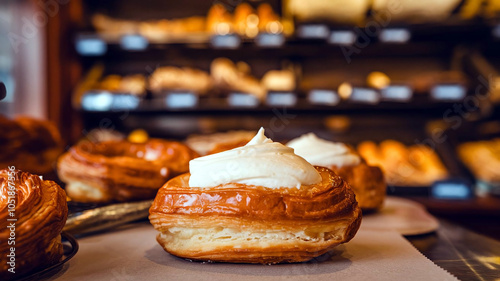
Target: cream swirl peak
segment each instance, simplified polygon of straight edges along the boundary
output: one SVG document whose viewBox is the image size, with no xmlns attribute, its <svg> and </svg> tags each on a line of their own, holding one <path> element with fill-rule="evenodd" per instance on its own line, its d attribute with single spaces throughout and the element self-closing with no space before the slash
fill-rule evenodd
<svg viewBox="0 0 500 281">
<path fill-rule="evenodd" d="M 321 182 L 321 176 L 314 167 L 301 157 L 295 154 L 293 149 L 285 146 L 266 137 L 262 127 L 255 137 L 245 146 L 222 152 L 194 159 L 190 161 L 190 172 L 189 187 L 207 188 L 229 183 L 238 183 L 250 185 L 261 186 L 269 188 L 300 188 L 301 185 L 309 185 Z"/>
<path fill-rule="evenodd" d="M 358 165 L 361 161 L 361 158 L 356 154 L 351 152 L 345 144 L 332 142 L 319 138 L 313 133 L 303 135 L 289 142 L 287 146 L 293 148 L 296 154 L 306 159 L 310 163 L 314 165 L 327 167 L 334 166 L 338 167 Z"/>
</svg>

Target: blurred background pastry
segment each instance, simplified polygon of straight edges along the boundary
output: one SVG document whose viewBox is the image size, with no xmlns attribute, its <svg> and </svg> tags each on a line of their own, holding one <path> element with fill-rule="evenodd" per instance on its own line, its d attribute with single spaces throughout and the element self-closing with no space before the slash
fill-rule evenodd
<svg viewBox="0 0 500 281">
<path fill-rule="evenodd" d="M 149 88 L 154 92 L 159 92 L 169 90 L 184 90 L 191 91 L 197 94 L 206 94 L 211 88 L 212 84 L 209 74 L 199 69 L 185 67 L 181 68 L 172 66 L 167 66 L 163 67 L 160 67 L 155 70 L 149 78 Z"/>
<path fill-rule="evenodd" d="M 496 139 L 463 143 L 458 146 L 457 151 L 459 156 L 462 161 L 472 172 L 480 180 L 491 183 L 500 183 L 500 138 Z"/>
<path fill-rule="evenodd" d="M 60 134 L 56 127 L 51 122 L 27 117 L 21 117 L 11 120 L 0 115 L 0 126 L 2 133 L 0 136 L 0 168 L 6 168 L 9 166 L 14 166 L 18 169 L 41 175 L 47 175 L 54 171 L 57 158 L 63 151 L 63 146 Z"/>
<path fill-rule="evenodd" d="M 336 143 L 318 138 L 314 133 L 309 133 L 301 136 L 288 142 L 287 146 L 294 148 L 294 152 L 305 159 L 313 165 L 326 167 L 332 170 L 340 176 L 352 187 L 359 205 L 364 210 L 375 210 L 382 206 L 386 193 L 386 186 L 384 176 L 380 168 L 376 166 L 369 166 L 353 149 L 342 143 Z"/>
<path fill-rule="evenodd" d="M 155 139 L 150 139 L 141 143 L 133 143 L 126 140 L 100 142 L 82 141 L 69 149 L 58 161 L 58 174 L 60 179 L 66 183 L 66 192 L 72 200 L 80 202 L 107 203 L 116 202 L 137 201 L 153 198 L 160 187 L 169 179 L 188 170 L 188 162 L 198 155 L 186 146 L 178 142 Z"/>
<path fill-rule="evenodd" d="M 230 149 L 245 145 L 247 143 L 252 139 L 256 132 L 257 131 L 230 131 L 228 132 L 223 132 L 211 134 L 199 135 L 192 135 L 187 138 L 185 142 L 190 148 L 194 150 L 201 155 L 205 155 Z"/>
<path fill-rule="evenodd" d="M 358 145 L 358 151 L 362 157 L 366 160 L 368 164 L 380 166 L 383 170 L 388 184 L 399 186 L 430 186 L 436 181 L 448 178 L 448 172 L 438 155 L 428 147 L 423 145 L 415 145 L 407 146 L 395 140 L 385 140 L 378 145 L 370 141 L 364 141 Z"/>
</svg>

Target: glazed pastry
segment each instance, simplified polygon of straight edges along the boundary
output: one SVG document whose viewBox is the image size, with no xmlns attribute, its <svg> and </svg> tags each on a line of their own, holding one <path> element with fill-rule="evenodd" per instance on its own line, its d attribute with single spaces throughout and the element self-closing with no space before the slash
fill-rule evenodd
<svg viewBox="0 0 500 281">
<path fill-rule="evenodd" d="M 500 182 L 500 138 L 485 141 L 469 142 L 464 143 L 458 146 L 458 154 L 463 163 L 471 170 L 475 177 L 483 181 L 494 183 Z"/>
<path fill-rule="evenodd" d="M 166 181 L 172 177 L 188 171 L 188 162 L 198 155 L 186 146 L 177 142 L 155 139 L 151 139 L 143 143 L 132 143 L 125 140 L 96 143 L 88 141 L 83 141 L 74 146 L 58 160 L 58 174 L 61 180 L 66 183 L 66 192 L 71 199 L 81 202 L 93 202 L 100 203 L 134 201 L 154 198 L 157 191 Z"/>
<path fill-rule="evenodd" d="M 60 261 L 63 255 L 63 248 L 60 235 L 66 220 L 68 211 L 65 192 L 55 182 L 43 180 L 38 176 L 9 167 L 0 171 L 0 242 L 0 254 L 0 280 L 18 279 L 22 276 L 36 270 L 43 269 Z M 11 247 L 15 248 L 14 274 L 10 270 L 11 266 L 10 261 Z M 15 239 L 11 239 L 11 231 L 15 233 Z M 16 206 L 9 208 L 9 204 Z M 14 224 L 15 228 L 8 228 Z M 15 216 L 10 216 L 11 212 Z"/>
<path fill-rule="evenodd" d="M 20 117 L 14 120 L 11 120 L 0 115 L 0 148 L 0 169 L 10 166 L 15 166 L 16 168 L 38 174 L 47 174 L 53 171 L 57 158 L 62 152 L 62 141 L 59 133 L 57 129 L 51 122 L 27 117 Z"/>
<path fill-rule="evenodd" d="M 195 150 L 198 154 L 203 155 L 211 154 L 234 148 L 245 145 L 247 143 L 256 135 L 256 131 L 242 131 L 232 131 L 220 133 L 211 134 L 207 135 L 192 135 L 187 138 L 186 143 L 191 149 Z"/>
<path fill-rule="evenodd" d="M 385 140 L 378 146 L 374 142 L 368 141 L 363 142 L 358 146 L 358 150 L 362 157 L 371 165 L 377 165 L 383 168 L 384 174 L 389 185 L 410 186 L 430 186 L 436 181 L 448 178 L 448 172 L 436 153 L 426 146 L 420 145 L 406 146 L 399 142 L 392 140 Z"/>
<path fill-rule="evenodd" d="M 223 91 L 230 91 L 241 92 L 251 94 L 262 100 L 265 98 L 267 91 L 262 85 L 259 80 L 238 68 L 232 61 L 226 58 L 216 58 L 211 65 L 211 75 L 214 82 L 215 86 Z"/>
<path fill-rule="evenodd" d="M 160 189 L 150 210 L 150 221 L 160 233 L 157 237 L 158 242 L 168 252 L 177 256 L 194 260 L 205 260 L 225 262 L 270 264 L 285 262 L 302 262 L 324 254 L 336 246 L 352 239 L 358 230 L 361 220 L 361 212 L 350 186 L 331 170 L 321 167 L 314 167 L 302 158 L 294 154 L 292 149 L 266 138 L 262 129 L 246 146 L 220 153 L 198 158 L 190 162 L 190 173 L 179 176 L 169 181 Z"/>
<path fill-rule="evenodd" d="M 157 68 L 149 78 L 149 87 L 154 92 L 159 92 L 163 90 L 187 90 L 199 94 L 205 94 L 208 92 L 212 85 L 210 76 L 205 72 L 200 70 L 186 67 L 181 68 L 170 66 Z"/>
<path fill-rule="evenodd" d="M 376 166 L 370 166 L 358 154 L 343 143 L 335 143 L 321 139 L 312 133 L 309 133 L 293 140 L 288 143 L 287 146 L 294 148 L 294 152 L 305 159 L 310 163 L 317 166 L 323 166 L 331 169 L 344 179 L 352 188 L 356 196 L 359 206 L 364 210 L 371 210 L 376 209 L 382 206 L 386 192 L 386 186 L 383 174 L 380 168 Z"/>
</svg>

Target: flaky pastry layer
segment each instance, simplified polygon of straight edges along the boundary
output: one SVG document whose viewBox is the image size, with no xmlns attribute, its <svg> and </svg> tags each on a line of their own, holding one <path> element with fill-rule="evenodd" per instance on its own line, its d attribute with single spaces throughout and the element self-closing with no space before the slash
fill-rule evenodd
<svg viewBox="0 0 500 281">
<path fill-rule="evenodd" d="M 185 145 L 178 142 L 155 139 L 151 139 L 144 143 L 133 143 L 126 141 L 110 141 L 98 143 L 86 142 L 81 142 L 73 147 L 58 160 L 58 172 L 60 179 L 66 183 L 66 190 L 70 198 L 82 202 L 103 202 L 140 200 L 153 198 L 158 190 L 169 178 L 189 170 L 189 161 L 198 155 Z"/>
<path fill-rule="evenodd" d="M 292 188 L 271 189 L 263 187 L 238 184 L 226 184 L 207 189 L 190 188 L 188 184 L 189 174 L 180 175 L 166 183 L 159 191 L 150 211 L 150 221 L 160 233 L 156 239 L 166 251 L 178 256 L 191 259 L 230 262 L 263 263 L 297 262 L 306 261 L 323 254 L 339 244 L 347 242 L 356 234 L 361 221 L 361 212 L 351 188 L 331 170 L 321 167 L 316 167 L 322 177 L 322 182 L 315 185 Z"/>
<path fill-rule="evenodd" d="M 5 169 L 0 171 L 0 242 L 0 253 L 0 280 L 8 280 L 19 277 L 36 269 L 40 269 L 53 264 L 59 262 L 63 254 L 60 234 L 66 221 L 68 211 L 65 192 L 54 181 L 42 181 L 39 176 L 16 170 L 15 172 Z M 9 265 L 6 263 L 11 259 L 7 256 L 11 247 L 15 247 L 15 274 L 8 272 Z M 11 237 L 11 229 L 7 228 L 13 223 L 15 224 L 15 239 L 7 240 Z M 13 185 L 16 191 L 15 203 L 10 195 Z M 15 204 L 15 212 L 11 210 L 9 204 Z M 9 245 L 8 241 L 14 241 L 14 244 Z M 13 218 L 17 221 L 7 221 Z M 14 217 L 10 216 L 13 212 Z"/>
</svg>

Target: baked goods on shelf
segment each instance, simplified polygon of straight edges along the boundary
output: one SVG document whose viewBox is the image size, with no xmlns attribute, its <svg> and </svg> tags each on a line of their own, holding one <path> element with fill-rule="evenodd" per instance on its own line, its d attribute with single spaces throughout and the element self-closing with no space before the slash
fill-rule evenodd
<svg viewBox="0 0 500 281">
<path fill-rule="evenodd" d="M 458 146 L 457 151 L 461 160 L 472 172 L 477 179 L 492 183 L 500 183 L 500 138 L 496 138 L 496 139 L 463 143 Z"/>
<path fill-rule="evenodd" d="M 364 0 L 314 0 L 310 1 L 294 0 L 285 0 L 286 12 L 301 22 L 316 22 L 321 20 L 341 24 L 354 24 L 361 25 L 365 20 L 367 12 L 372 1 Z"/>
<path fill-rule="evenodd" d="M 428 147 L 423 145 L 415 145 L 407 146 L 395 140 L 385 140 L 378 145 L 371 141 L 366 141 L 359 144 L 358 151 L 363 158 L 371 165 L 379 165 L 383 170 L 388 184 L 399 186 L 430 186 L 436 181 L 448 178 L 448 172 L 438 155 L 434 151 Z"/>
<path fill-rule="evenodd" d="M 197 94 L 205 94 L 212 88 L 212 82 L 209 74 L 201 70 L 185 67 L 181 68 L 172 66 L 164 66 L 156 69 L 149 78 L 149 88 L 154 92 L 160 92 L 163 90 L 178 90 L 191 91 Z"/>
<path fill-rule="evenodd" d="M 376 209 L 382 206 L 386 193 L 386 185 L 383 173 L 379 167 L 368 165 L 365 160 L 360 157 L 358 153 L 343 143 L 336 143 L 318 138 L 315 134 L 309 133 L 293 140 L 287 143 L 287 146 L 294 148 L 294 152 L 305 159 L 310 163 L 316 166 L 322 166 L 331 169 L 345 180 L 352 187 L 359 205 L 364 210 L 371 210 Z"/>
<path fill-rule="evenodd" d="M 352 239 L 360 226 L 361 212 L 350 186 L 332 171 L 322 167 L 314 167 L 302 158 L 294 154 L 292 149 L 266 138 L 262 129 L 246 146 L 196 159 L 190 162 L 190 172 L 179 176 L 169 181 L 160 189 L 150 210 L 150 221 L 159 232 L 157 240 L 166 251 L 177 256 L 190 259 L 240 263 L 257 263 L 268 264 L 306 261 L 325 253 L 341 243 L 345 243 Z"/>
<path fill-rule="evenodd" d="M 374 0 L 372 9 L 376 13 L 390 14 L 391 20 L 409 23 L 437 22 L 446 20 L 457 6 L 460 4 L 461 0 L 443 0 L 439 1 L 427 0 L 420 1 L 406 0 L 399 0 L 395 1 L 391 0 Z"/>
<path fill-rule="evenodd" d="M 241 92 L 251 94 L 262 100 L 266 97 L 267 92 L 258 79 L 250 75 L 248 65 L 244 64 L 236 64 L 226 58 L 218 58 L 213 60 L 211 64 L 210 70 L 214 86 L 223 91 Z"/>
<path fill-rule="evenodd" d="M 256 131 L 242 131 L 231 131 L 227 132 L 217 133 L 206 135 L 191 135 L 186 139 L 186 143 L 191 149 L 195 150 L 198 154 L 203 155 L 211 154 L 220 152 L 242 146 L 249 142 L 255 135 Z"/>
<path fill-rule="evenodd" d="M 48 174 L 54 170 L 57 157 L 63 152 L 62 141 L 58 130 L 51 122 L 27 117 L 19 117 L 13 120 L 7 118 L 0 115 L 0 148 L 0 169 L 10 166 L 14 166 L 19 169 L 37 174 Z"/>
<path fill-rule="evenodd" d="M 188 162 L 198 155 L 182 143 L 157 139 L 150 139 L 143 143 L 134 143 L 124 140 L 95 143 L 88 141 L 83 141 L 70 148 L 68 152 L 58 159 L 58 174 L 60 179 L 66 183 L 66 192 L 71 199 L 81 202 L 93 202 L 100 203 L 133 201 L 154 198 L 157 191 L 167 180 L 175 176 L 188 171 Z"/>
<path fill-rule="evenodd" d="M 105 77 L 94 87 L 100 90 L 104 90 L 117 93 L 127 93 L 139 96 L 144 96 L 146 93 L 146 78 L 140 74 L 136 74 L 123 76 L 112 74 Z"/>
<path fill-rule="evenodd" d="M 268 91 L 282 91 L 289 92 L 294 91 L 296 87 L 295 74 L 290 70 L 270 70 L 262 77 L 261 82 L 264 88 Z"/>
<path fill-rule="evenodd" d="M 65 192 L 53 181 L 42 180 L 41 177 L 9 167 L 0 171 L 0 242 L 0 254 L 0 280 L 7 280 L 17 279 L 35 270 L 40 270 L 59 262 L 63 255 L 63 247 L 61 241 L 61 232 L 66 221 L 68 210 Z M 14 270 L 15 274 L 8 270 Z"/>
</svg>

